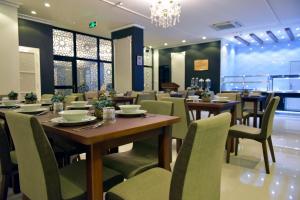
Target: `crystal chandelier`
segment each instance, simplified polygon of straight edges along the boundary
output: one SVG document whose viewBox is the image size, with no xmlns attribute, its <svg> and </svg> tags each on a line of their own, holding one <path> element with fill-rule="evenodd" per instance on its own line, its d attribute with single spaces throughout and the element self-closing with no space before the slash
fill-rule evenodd
<svg viewBox="0 0 300 200">
<path fill-rule="evenodd" d="M 153 4 L 152 2 L 150 9 L 151 13 L 151 21 L 157 26 L 164 27 L 162 28 L 167 28 L 173 26 L 175 26 L 179 21 L 179 19 L 181 11 L 181 6 L 179 2 L 179 0 L 153 0 Z"/>
</svg>

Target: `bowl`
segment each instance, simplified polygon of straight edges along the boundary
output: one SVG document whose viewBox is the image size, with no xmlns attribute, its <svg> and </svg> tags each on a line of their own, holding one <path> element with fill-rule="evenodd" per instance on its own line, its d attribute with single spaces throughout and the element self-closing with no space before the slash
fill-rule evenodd
<svg viewBox="0 0 300 200">
<path fill-rule="evenodd" d="M 198 100 L 199 98 L 199 96 L 197 95 L 191 95 L 193 96 L 188 96 L 188 99 L 193 100 Z"/>
<path fill-rule="evenodd" d="M 2 100 L 2 104 L 5 106 L 17 106 L 15 105 L 19 102 L 16 100 Z"/>
<path fill-rule="evenodd" d="M 88 111 L 84 110 L 65 110 L 67 111 L 62 111 L 58 113 L 61 116 L 67 121 L 80 121 L 86 118 L 88 113 Z"/>
<path fill-rule="evenodd" d="M 43 104 L 52 104 L 52 103 L 51 99 L 41 99 L 40 103 Z"/>
<path fill-rule="evenodd" d="M 72 106 L 77 107 L 85 107 L 88 103 L 88 101 L 72 101 L 71 104 Z"/>
<path fill-rule="evenodd" d="M 34 111 L 40 108 L 41 108 L 41 104 L 21 104 L 20 107 L 23 111 Z"/>
<path fill-rule="evenodd" d="M 120 105 L 119 107 L 122 111 L 124 113 L 134 113 L 140 109 L 141 105 Z"/>
</svg>

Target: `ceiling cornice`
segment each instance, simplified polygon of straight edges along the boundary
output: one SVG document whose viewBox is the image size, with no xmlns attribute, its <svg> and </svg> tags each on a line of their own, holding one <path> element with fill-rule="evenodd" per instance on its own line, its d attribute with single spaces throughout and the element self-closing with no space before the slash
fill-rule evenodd
<svg viewBox="0 0 300 200">
<path fill-rule="evenodd" d="M 21 4 L 22 5 L 21 3 L 16 3 L 9 0 L 0 0 L 0 4 L 6 5 L 9 6 L 16 8 L 19 8 Z"/>
<path fill-rule="evenodd" d="M 53 27 L 54 23 L 53 21 L 52 21 L 39 18 L 28 15 L 22 14 L 19 13 L 18 16 L 18 18 L 32 21 L 45 24 L 52 25 Z"/>
</svg>

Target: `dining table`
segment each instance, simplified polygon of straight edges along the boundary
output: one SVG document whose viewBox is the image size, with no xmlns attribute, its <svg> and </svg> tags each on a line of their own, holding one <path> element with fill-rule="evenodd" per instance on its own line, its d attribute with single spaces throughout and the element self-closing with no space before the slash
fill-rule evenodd
<svg viewBox="0 0 300 200">
<path fill-rule="evenodd" d="M 128 104 L 126 103 L 130 104 L 133 104 L 134 102 L 135 97 L 127 96 L 116 96 L 112 97 L 112 102 L 113 100 L 114 104 Z"/>
<path fill-rule="evenodd" d="M 90 128 L 90 125 L 75 127 L 63 127 L 50 121 L 58 115 L 51 112 L 49 112 L 45 114 L 37 116 L 36 117 L 42 125 L 47 135 L 56 135 L 80 143 L 86 147 L 87 173 L 87 199 L 92 200 L 103 200 L 103 157 L 108 149 L 133 142 L 139 140 L 151 137 L 158 136 L 158 166 L 170 171 L 171 155 L 171 126 L 175 123 L 179 122 L 180 118 L 175 116 L 171 116 L 151 114 L 147 114 L 139 117 L 127 118 L 117 117 L 115 121 L 110 123 L 105 123 L 101 126 L 96 128 Z M 5 112 L 13 109 L 0 109 L 0 117 L 5 118 Z"/>
<path fill-rule="evenodd" d="M 241 96 L 242 104 L 242 108 L 244 108 L 245 101 L 246 102 L 253 102 L 253 126 L 256 127 L 257 127 L 257 121 L 258 115 L 258 111 L 262 111 L 263 107 L 263 104 L 266 98 L 265 96 L 261 95 L 255 95 L 257 96 L 252 95 L 244 96 L 245 95 Z M 260 103 L 260 106 L 257 105 Z"/>
</svg>

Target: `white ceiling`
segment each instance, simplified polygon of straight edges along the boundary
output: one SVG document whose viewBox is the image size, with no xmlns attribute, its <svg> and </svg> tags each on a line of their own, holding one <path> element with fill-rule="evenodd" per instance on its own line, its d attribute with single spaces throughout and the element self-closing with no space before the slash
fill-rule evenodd
<svg viewBox="0 0 300 200">
<path fill-rule="evenodd" d="M 166 42 L 171 46 L 175 46 L 180 45 L 182 40 L 186 40 L 189 43 L 197 43 L 204 42 L 201 38 L 206 35 L 207 40 L 214 40 L 224 38 L 238 34 L 242 34 L 247 32 L 279 28 L 284 28 L 288 26 L 295 26 L 300 25 L 300 0 L 181 0 L 182 10 L 179 24 L 172 28 L 164 29 L 153 25 L 149 19 L 142 17 L 106 3 L 101 0 L 10 0 L 14 2 L 21 3 L 19 13 L 32 16 L 31 11 L 34 10 L 38 13 L 34 17 L 50 21 L 53 25 L 96 35 L 109 37 L 112 30 L 131 24 L 137 24 L 145 27 L 145 45 L 160 48 Z M 124 7 L 149 17 L 150 13 L 149 8 L 151 0 L 108 0 L 115 3 L 121 1 Z M 213 23 L 235 20 L 239 22 L 243 25 L 241 28 L 224 31 L 216 31 L 210 27 Z M 97 20 L 97 27 L 93 29 L 88 29 L 88 23 L 93 20 Z M 45 2 L 49 2 L 52 6 L 47 9 L 44 5 Z"/>
</svg>

